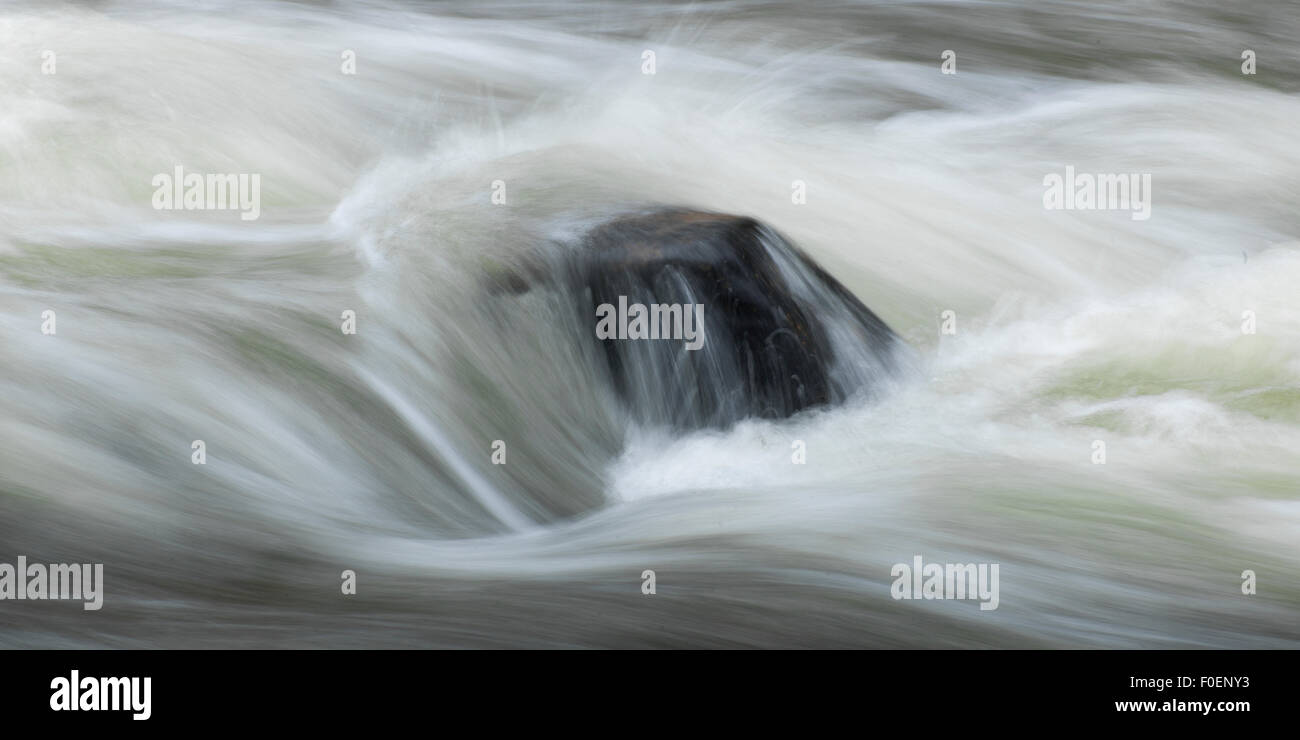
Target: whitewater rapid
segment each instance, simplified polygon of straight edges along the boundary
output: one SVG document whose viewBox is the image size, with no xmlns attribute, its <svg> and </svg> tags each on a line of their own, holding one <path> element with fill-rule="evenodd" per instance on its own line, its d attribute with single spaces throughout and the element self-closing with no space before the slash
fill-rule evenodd
<svg viewBox="0 0 1300 740">
<path fill-rule="evenodd" d="M 303 4 L 296 3 L 14 3 L 0 10 L 0 559 L 104 563 L 104 608 L 92 614 L 57 603 L 0 603 L 0 647 L 447 647 L 451 646 L 1296 647 L 1300 642 L 1300 221 L 1298 11 L 1285 1 L 1217 13 L 1215 3 L 789 3 Z M 756 217 L 791 238 L 889 324 L 915 351 L 904 373 L 869 397 L 789 419 L 679 435 L 633 423 L 612 394 L 580 326 L 541 291 L 506 298 L 484 290 L 484 277 L 570 247 L 585 230 L 621 212 L 660 203 Z M 261 215 L 153 209 L 151 178 L 180 165 L 191 171 L 260 173 Z M 891 565 L 927 560 L 1000 564 L 1000 605 L 891 599 Z M 1065 170 L 1151 174 L 1151 216 L 1043 208 L 1044 177 Z M 1242 49 L 1258 51 L 1258 74 L 1240 74 Z M 357 595 L 340 594 L 341 571 L 357 573 Z M 957 75 L 940 73 L 943 50 L 956 51 Z M 1258 593 L 1242 594 L 1242 571 L 1258 575 Z M 341 312 L 355 311 L 357 333 L 340 332 Z M 205 441 L 207 464 L 192 464 L 192 441 Z M 57 313 L 57 334 L 41 333 L 45 310 Z M 643 571 L 655 571 L 656 594 L 642 593 Z M 506 464 L 492 464 L 495 441 L 506 443 Z"/>
</svg>

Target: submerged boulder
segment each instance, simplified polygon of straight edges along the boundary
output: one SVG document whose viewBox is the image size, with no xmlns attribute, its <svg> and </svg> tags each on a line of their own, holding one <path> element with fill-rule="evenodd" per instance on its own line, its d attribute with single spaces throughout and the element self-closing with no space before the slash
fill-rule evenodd
<svg viewBox="0 0 1300 740">
<path fill-rule="evenodd" d="M 567 257 L 567 293 L 576 306 L 590 338 L 601 345 L 615 391 L 638 421 L 678 428 L 727 427 L 746 417 L 784 418 L 808 408 L 837 403 L 870 388 L 893 371 L 898 337 L 848 290 L 784 238 L 752 218 L 685 210 L 662 210 L 623 216 L 593 229 Z"/>
</svg>

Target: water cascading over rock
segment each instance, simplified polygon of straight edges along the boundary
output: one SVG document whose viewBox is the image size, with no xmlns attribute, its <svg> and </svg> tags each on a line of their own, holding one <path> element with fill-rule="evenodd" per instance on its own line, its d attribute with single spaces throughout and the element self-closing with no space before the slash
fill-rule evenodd
<svg viewBox="0 0 1300 740">
<path fill-rule="evenodd" d="M 894 372 L 899 339 L 890 328 L 833 277 L 776 232 L 751 218 L 675 209 L 621 216 L 590 231 L 568 256 L 567 287 L 592 341 L 600 342 L 615 391 L 637 421 L 676 428 L 727 427 L 746 417 L 784 418 L 809 408 L 839 403 L 858 392 L 867 391 Z M 668 307 L 678 305 L 688 331 L 695 305 L 703 321 L 700 340 L 680 335 L 675 314 L 655 339 L 609 338 L 609 323 L 598 336 L 597 321 L 615 311 L 619 329 L 626 337 L 627 307 L 640 305 L 666 319 Z"/>
</svg>

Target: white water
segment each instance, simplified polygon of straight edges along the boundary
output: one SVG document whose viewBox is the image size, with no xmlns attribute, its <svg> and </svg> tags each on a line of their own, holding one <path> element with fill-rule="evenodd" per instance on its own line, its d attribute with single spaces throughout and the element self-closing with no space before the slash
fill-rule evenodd
<svg viewBox="0 0 1300 740">
<path fill-rule="evenodd" d="M 1076 4 L 683 4 L 315 5 L 280 3 L 21 5 L 0 10 L 0 558 L 105 563 L 106 595 L 101 613 L 56 603 L 0 603 L 0 644 L 7 646 L 1292 646 L 1300 642 L 1300 258 L 1297 15 L 1293 3 Z M 917 349 L 919 367 L 878 399 L 786 420 L 676 438 L 629 424 L 569 330 L 538 297 L 487 297 L 482 276 L 614 214 L 654 202 L 756 216 L 801 245 Z M 1042 177 L 1069 164 L 1084 172 L 1151 172 L 1152 219 L 1105 211 L 1044 211 Z M 180 164 L 188 171 L 261 173 L 262 215 L 153 210 L 151 178 Z M 891 600 L 889 568 L 920 553 L 927 561 L 1000 563 L 998 610 L 968 602 Z M 1259 74 L 1240 75 L 1241 49 L 1259 52 Z M 958 51 L 958 75 L 938 73 L 943 49 Z M 339 594 L 341 570 L 358 572 L 358 595 Z M 941 311 L 956 311 L 958 333 L 939 337 Z M 490 465 L 492 440 L 508 442 L 508 464 Z M 191 440 L 207 442 L 207 466 L 190 464 Z M 338 331 L 343 309 L 358 312 L 357 335 Z M 357 75 L 340 74 L 341 50 L 356 51 Z M 507 183 L 508 206 L 491 205 L 492 181 Z M 641 594 L 642 570 L 656 570 L 658 594 Z M 1240 593 L 1244 569 L 1258 573 L 1258 594 Z M 807 442 L 807 465 L 790 464 L 794 439 Z M 794 179 L 808 183 L 807 204 L 789 202 Z M 45 309 L 57 311 L 57 335 L 40 333 Z M 656 51 L 656 75 L 641 74 L 644 49 Z M 40 73 L 45 49 L 57 53 L 57 74 Z M 1093 465 L 1093 440 L 1106 442 L 1106 465 Z M 1256 312 L 1257 333 L 1242 334 L 1244 310 Z"/>
</svg>

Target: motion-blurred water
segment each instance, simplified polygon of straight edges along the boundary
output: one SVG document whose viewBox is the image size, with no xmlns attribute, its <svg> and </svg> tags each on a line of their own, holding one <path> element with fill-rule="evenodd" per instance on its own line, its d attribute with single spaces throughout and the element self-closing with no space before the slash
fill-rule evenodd
<svg viewBox="0 0 1300 740">
<path fill-rule="evenodd" d="M 0 602 L 0 644 L 6 647 L 585 646 L 1263 647 L 1300 645 L 1300 144 L 1300 11 L 1293 2 L 1118 2 L 672 3 L 10 3 L 0 10 L 0 561 L 104 562 L 106 601 L 98 613 L 67 602 Z M 675 437 L 627 419 L 588 348 L 545 295 L 488 296 L 483 280 L 620 212 L 658 202 L 753 216 L 786 233 L 914 346 L 917 366 L 877 397 L 788 420 Z M 235 212 L 154 211 L 151 178 L 179 166 L 196 173 L 261 173 L 261 218 L 243 222 Z M 1083 172 L 1152 174 L 1152 215 L 1043 209 L 1043 177 L 1070 165 Z M 892 564 L 925 561 L 1000 563 L 999 609 L 982 612 L 973 601 L 894 601 Z M 341 571 L 357 572 L 357 595 L 340 594 Z M 1242 50 L 1257 52 L 1258 75 L 1241 74 Z M 957 75 L 940 74 L 942 51 L 956 51 Z M 191 464 L 191 441 L 206 442 L 207 465 Z M 956 334 L 939 335 L 941 312 L 954 311 Z M 1257 572 L 1258 594 L 1240 592 L 1245 569 Z M 340 332 L 342 311 L 356 311 L 357 334 Z M 507 464 L 491 464 L 492 441 L 506 442 Z M 807 464 L 791 464 L 792 441 L 806 442 Z M 57 312 L 57 334 L 41 334 L 44 310 Z M 807 183 L 807 204 L 791 203 L 793 180 Z M 640 591 L 645 569 L 656 571 L 656 594 Z M 341 73 L 344 50 L 355 52 L 356 75 Z M 44 51 L 56 53 L 57 73 L 42 74 Z M 491 203 L 495 180 L 505 184 L 506 206 Z M 1255 312 L 1256 334 L 1243 333 L 1243 311 Z"/>
</svg>

